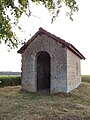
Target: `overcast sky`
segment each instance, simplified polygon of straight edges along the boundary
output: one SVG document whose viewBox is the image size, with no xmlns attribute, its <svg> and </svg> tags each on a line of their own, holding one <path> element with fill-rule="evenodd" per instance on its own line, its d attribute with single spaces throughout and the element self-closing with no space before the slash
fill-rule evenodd
<svg viewBox="0 0 90 120">
<path fill-rule="evenodd" d="M 74 20 L 73 22 L 69 20 L 69 18 L 65 16 L 66 8 L 65 10 L 64 6 L 56 21 L 55 20 L 53 24 L 51 24 L 51 18 L 49 14 L 47 9 L 46 9 L 41 6 L 37 6 L 33 4 L 30 5 L 30 8 L 32 12 L 32 14 L 30 18 L 25 17 L 25 15 L 24 14 L 20 21 L 20 25 L 22 26 L 24 31 L 25 31 L 23 34 L 18 31 L 17 30 L 17 35 L 18 35 L 20 39 L 24 39 L 25 37 L 27 40 L 31 37 L 30 36 L 34 35 L 34 33 L 38 31 L 39 27 L 42 27 L 53 34 L 54 34 L 59 37 L 74 45 L 81 53 L 85 56 L 86 60 L 82 60 L 81 65 L 81 73 L 84 74 L 90 74 L 90 57 L 89 53 L 90 49 L 90 13 L 89 15 L 90 9 L 90 1 L 88 0 L 83 0 L 78 2 L 79 8 L 79 12 L 74 14 Z M 16 53 L 18 49 L 12 50 L 10 51 L 12 52 L 7 52 L 7 48 L 8 49 L 5 45 L 0 45 L 0 71 L 21 71 L 21 55 Z M 35 17 L 36 16 L 38 17 Z M 19 47 L 20 49 L 20 46 Z"/>
</svg>

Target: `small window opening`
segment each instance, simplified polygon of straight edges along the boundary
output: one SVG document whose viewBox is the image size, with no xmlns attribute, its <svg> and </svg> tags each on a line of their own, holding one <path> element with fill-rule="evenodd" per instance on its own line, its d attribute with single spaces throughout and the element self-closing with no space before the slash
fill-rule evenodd
<svg viewBox="0 0 90 120">
<path fill-rule="evenodd" d="M 76 74 L 78 77 L 78 63 L 76 63 Z"/>
</svg>

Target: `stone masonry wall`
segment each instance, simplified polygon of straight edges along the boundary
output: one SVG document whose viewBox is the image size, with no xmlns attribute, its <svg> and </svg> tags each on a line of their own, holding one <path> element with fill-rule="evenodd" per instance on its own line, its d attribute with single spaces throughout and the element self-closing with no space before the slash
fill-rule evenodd
<svg viewBox="0 0 90 120">
<path fill-rule="evenodd" d="M 59 92 L 67 92 L 67 57 L 66 59 L 67 55 L 65 54 L 67 54 L 66 50 L 68 50 L 62 46 L 63 45 L 59 43 L 45 35 L 43 35 L 39 36 L 41 35 L 37 36 L 35 40 L 31 43 L 30 44 L 27 48 L 22 55 L 22 88 L 25 90 L 35 92 L 37 91 L 37 53 L 41 51 L 47 51 L 49 54 L 51 58 L 51 76 L 50 80 L 51 86 L 50 90 L 52 93 Z M 68 79 L 70 79 L 69 77 Z"/>
<path fill-rule="evenodd" d="M 69 92 L 74 89 L 76 88 L 80 85 L 81 81 L 81 72 L 80 67 L 81 69 L 80 62 L 80 58 L 73 53 L 69 50 L 67 48 L 67 92 Z"/>
</svg>

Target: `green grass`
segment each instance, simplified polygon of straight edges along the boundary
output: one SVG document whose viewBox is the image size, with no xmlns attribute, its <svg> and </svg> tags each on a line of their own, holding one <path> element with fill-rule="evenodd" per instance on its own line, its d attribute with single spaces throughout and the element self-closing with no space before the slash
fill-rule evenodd
<svg viewBox="0 0 90 120">
<path fill-rule="evenodd" d="M 83 82 L 80 86 L 80 87 L 72 91 L 71 93 L 67 94 L 57 93 L 59 94 L 55 94 L 43 93 L 45 94 L 39 93 L 28 93 L 21 90 L 21 86 L 14 86 L 10 87 L 10 86 L 2 88 L 0 88 L 0 120 L 90 120 L 90 83 Z"/>
<path fill-rule="evenodd" d="M 70 93 L 69 94 L 65 94 L 61 93 L 55 94 L 43 93 L 45 94 L 39 93 L 28 93 L 21 90 L 21 86 L 12 86 L 13 85 L 19 85 L 15 83 L 21 82 L 19 81 L 21 80 L 20 76 L 0 76 L 0 80 L 3 86 L 0 89 L 0 120 L 90 120 L 90 75 L 82 75 L 82 83 L 79 88 L 78 88 L 74 90 Z M 6 86 L 8 87 L 3 87 Z M 10 86 L 7 85 L 12 85 Z"/>
<path fill-rule="evenodd" d="M 5 76 L 1 75 L 0 78 L 0 87 L 9 86 L 14 86 L 22 84 L 21 83 L 21 77 L 20 76 L 12 75 L 7 75 L 9 76 L 3 75 Z"/>
<path fill-rule="evenodd" d="M 90 75 L 82 75 L 81 78 L 82 78 L 82 82 L 86 82 L 90 83 Z"/>
</svg>

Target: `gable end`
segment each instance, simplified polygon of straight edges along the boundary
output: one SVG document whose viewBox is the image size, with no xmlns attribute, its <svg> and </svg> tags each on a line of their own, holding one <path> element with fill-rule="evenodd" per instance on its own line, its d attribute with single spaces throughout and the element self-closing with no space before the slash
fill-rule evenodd
<svg viewBox="0 0 90 120">
<path fill-rule="evenodd" d="M 32 41 L 39 35 L 45 34 L 46 35 L 56 41 L 60 43 L 65 47 L 66 47 L 75 54 L 81 59 L 85 59 L 85 58 L 73 45 L 58 37 L 54 35 L 49 32 L 48 32 L 42 28 L 39 28 L 39 31 L 34 34 L 36 35 L 32 36 L 33 37 L 29 40 L 28 41 L 28 42 L 23 45 L 17 52 L 22 54 L 25 50 L 26 48 L 27 50 L 27 48 Z"/>
</svg>

